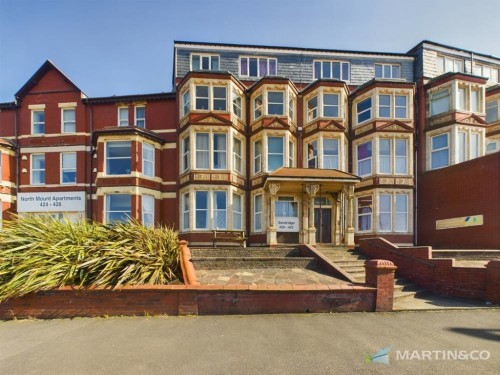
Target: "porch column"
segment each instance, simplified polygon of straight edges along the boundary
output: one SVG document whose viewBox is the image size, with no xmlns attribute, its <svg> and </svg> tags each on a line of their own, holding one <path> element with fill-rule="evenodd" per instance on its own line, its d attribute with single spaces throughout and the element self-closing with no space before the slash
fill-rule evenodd
<svg viewBox="0 0 500 375">
<path fill-rule="evenodd" d="M 354 235 L 355 231 L 354 226 L 354 185 L 350 185 L 345 188 L 345 195 L 347 199 L 347 220 L 346 227 L 347 225 L 346 232 L 346 245 L 350 248 L 354 248 L 355 244 L 354 239 Z"/>
<path fill-rule="evenodd" d="M 319 190 L 319 184 L 311 184 L 306 186 L 306 191 L 309 196 L 309 210 L 308 219 L 309 225 L 307 233 L 307 244 L 312 245 L 316 245 L 316 229 L 314 223 L 314 200 L 316 195 Z"/>
<path fill-rule="evenodd" d="M 270 203 L 270 225 L 268 231 L 268 241 L 269 245 L 277 245 L 277 230 L 276 225 L 275 208 L 275 204 L 277 196 L 277 192 L 278 192 L 280 188 L 280 184 L 276 183 L 272 183 L 269 185 Z"/>
</svg>

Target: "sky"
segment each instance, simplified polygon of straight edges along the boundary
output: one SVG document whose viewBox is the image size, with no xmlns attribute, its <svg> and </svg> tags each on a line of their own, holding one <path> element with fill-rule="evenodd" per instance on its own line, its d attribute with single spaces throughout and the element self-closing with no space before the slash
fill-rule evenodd
<svg viewBox="0 0 500 375">
<path fill-rule="evenodd" d="M 173 40 L 191 41 L 369 51 L 406 52 L 422 40 L 428 40 L 500 57 L 500 30 L 498 23 L 500 12 L 500 1 L 493 0 L 244 0 L 0 0 L 0 102 L 14 101 L 14 95 L 48 58 L 60 69 L 89 97 L 165 92 L 172 91 Z"/>
</svg>

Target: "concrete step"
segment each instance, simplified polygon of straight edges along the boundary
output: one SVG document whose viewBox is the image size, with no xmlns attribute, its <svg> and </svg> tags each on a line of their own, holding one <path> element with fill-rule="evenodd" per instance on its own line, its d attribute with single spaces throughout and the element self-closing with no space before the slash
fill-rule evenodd
<svg viewBox="0 0 500 375">
<path fill-rule="evenodd" d="M 196 270 L 232 269 L 247 269 L 252 268 L 256 269 L 267 268 L 279 268 L 283 269 L 292 268 L 303 268 L 312 269 L 317 267 L 315 258 L 311 257 L 267 257 L 263 258 L 253 257 L 201 257 L 196 257 L 191 260 Z"/>
<path fill-rule="evenodd" d="M 298 256 L 298 250 L 294 248 L 277 248 L 273 249 L 267 248 L 192 248 L 191 253 L 193 258 L 204 257 L 216 257 L 221 258 L 226 257 L 230 257 L 234 258 L 239 257 L 247 258 L 252 257 L 261 257 L 259 258 L 272 257 L 276 258 L 281 257 L 293 257 Z"/>
</svg>

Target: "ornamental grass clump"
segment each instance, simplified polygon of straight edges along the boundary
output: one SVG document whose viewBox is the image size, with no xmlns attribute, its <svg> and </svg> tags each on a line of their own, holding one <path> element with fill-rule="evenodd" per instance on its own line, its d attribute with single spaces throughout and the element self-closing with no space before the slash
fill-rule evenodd
<svg viewBox="0 0 500 375">
<path fill-rule="evenodd" d="M 31 292 L 54 289 L 63 286 L 85 287 L 94 286 L 102 286 L 114 288 L 124 285 L 153 284 L 166 284 L 175 279 L 178 269 L 179 253 L 177 232 L 167 227 L 147 228 L 135 221 L 110 225 L 105 225 L 89 221 L 80 221 L 76 223 L 65 221 L 61 222 L 48 216 L 24 216 L 12 221 L 5 221 L 0 234 L 0 301 L 24 295 Z"/>
</svg>

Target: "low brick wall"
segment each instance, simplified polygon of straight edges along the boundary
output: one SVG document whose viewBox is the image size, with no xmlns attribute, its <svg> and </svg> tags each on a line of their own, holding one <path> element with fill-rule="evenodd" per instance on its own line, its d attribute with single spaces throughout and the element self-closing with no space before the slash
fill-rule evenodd
<svg viewBox="0 0 500 375">
<path fill-rule="evenodd" d="M 337 285 L 316 285 L 298 286 L 294 285 L 246 286 L 242 285 L 234 286 L 195 286 L 174 285 L 170 286 L 144 286 L 126 287 L 116 290 L 98 288 L 89 290 L 77 290 L 67 287 L 51 291 L 40 292 L 9 300 L 0 305 L 0 319 L 27 318 L 62 318 L 108 316 L 177 315 L 242 314 L 282 313 L 374 311 L 377 289 L 372 287 Z"/>
<path fill-rule="evenodd" d="M 370 257 L 390 260 L 398 267 L 398 271 L 402 276 L 427 289 L 444 295 L 465 298 L 477 299 L 491 302 L 500 305 L 500 287 L 499 283 L 500 277 L 496 274 L 500 268 L 500 260 L 493 260 L 488 263 L 486 268 L 472 267 L 458 267 L 454 265 L 454 259 L 432 259 L 432 249 L 428 247 L 408 247 L 400 248 L 386 240 L 381 238 L 371 238 L 360 241 L 360 249 L 362 253 Z"/>
</svg>

